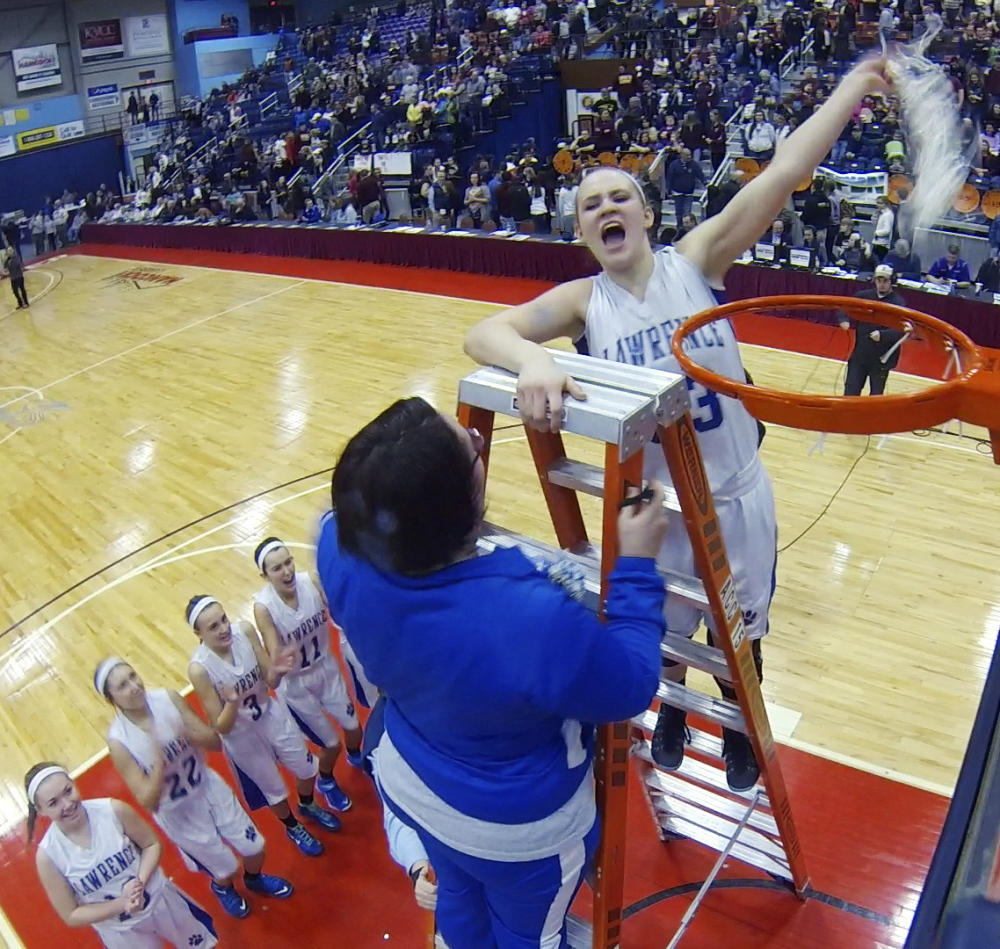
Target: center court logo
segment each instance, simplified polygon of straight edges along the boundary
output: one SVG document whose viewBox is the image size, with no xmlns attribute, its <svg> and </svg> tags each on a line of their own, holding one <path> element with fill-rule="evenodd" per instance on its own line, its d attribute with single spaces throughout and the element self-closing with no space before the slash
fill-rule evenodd
<svg viewBox="0 0 1000 949">
<path fill-rule="evenodd" d="M 124 290 L 142 290 L 166 287 L 182 280 L 181 276 L 161 268 L 143 266 L 131 268 L 103 279 L 102 284 L 109 287 L 114 287 Z"/>
</svg>

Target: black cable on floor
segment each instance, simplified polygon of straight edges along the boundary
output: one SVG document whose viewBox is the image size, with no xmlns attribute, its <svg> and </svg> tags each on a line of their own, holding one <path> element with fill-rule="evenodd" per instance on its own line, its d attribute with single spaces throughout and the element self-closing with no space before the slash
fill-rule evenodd
<svg viewBox="0 0 1000 949">
<path fill-rule="evenodd" d="M 778 549 L 778 554 L 786 551 L 805 536 L 825 515 L 846 485 L 857 466 L 870 449 L 872 435 L 867 435 L 865 447 L 854 461 L 839 485 L 822 510 L 807 527 L 788 543 Z"/>
</svg>

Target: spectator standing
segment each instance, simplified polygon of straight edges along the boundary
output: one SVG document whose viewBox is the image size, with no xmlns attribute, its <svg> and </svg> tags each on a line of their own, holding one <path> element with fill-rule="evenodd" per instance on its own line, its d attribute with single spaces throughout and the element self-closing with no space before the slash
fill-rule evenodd
<svg viewBox="0 0 1000 949">
<path fill-rule="evenodd" d="M 528 181 L 528 189 L 530 197 L 530 215 L 536 233 L 548 233 L 550 229 L 550 216 L 546 191 L 540 180 L 532 173 Z"/>
<path fill-rule="evenodd" d="M 713 109 L 710 113 L 706 136 L 710 159 L 713 171 L 717 171 L 725 159 L 727 148 L 727 132 L 725 124 L 718 110 Z"/>
<path fill-rule="evenodd" d="M 0 225 L 0 249 L 5 244 L 12 249 L 16 256 L 22 258 L 22 253 L 20 245 L 20 226 L 15 218 L 15 214 L 11 214 L 2 219 L 2 225 Z"/>
<path fill-rule="evenodd" d="M 69 215 L 61 200 L 57 199 L 54 203 L 54 207 L 52 217 L 55 228 L 57 241 L 60 248 L 67 246 L 68 242 L 68 229 Z"/>
<path fill-rule="evenodd" d="M 878 20 L 878 32 L 881 43 L 886 46 L 894 39 L 895 31 L 895 16 L 891 0 L 883 0 L 882 8 Z"/>
<path fill-rule="evenodd" d="M 691 154 L 694 162 L 700 163 L 703 150 L 707 144 L 703 127 L 695 111 L 689 111 L 686 115 L 682 124 L 679 135 L 682 144 Z"/>
<path fill-rule="evenodd" d="M 874 234 L 872 242 L 872 250 L 877 262 L 881 263 L 887 255 L 892 244 L 895 221 L 895 215 L 886 197 L 880 195 L 876 200 L 876 214 L 874 224 Z"/>
<path fill-rule="evenodd" d="M 682 147 L 680 157 L 671 162 L 666 173 L 665 186 L 667 191 L 673 198 L 675 210 L 675 219 L 678 224 L 691 209 L 696 189 L 705 185 L 704 175 L 699 164 L 693 161 L 691 150 Z"/>
<path fill-rule="evenodd" d="M 848 360 L 844 391 L 844 396 L 860 396 L 867 381 L 872 396 L 883 395 L 889 373 L 898 363 L 901 347 L 895 345 L 903 338 L 903 331 L 878 324 L 848 319 L 846 315 L 840 322 L 840 328 L 847 330 L 853 327 L 855 331 L 854 347 Z M 892 287 L 892 269 L 883 264 L 876 267 L 873 287 L 854 294 L 857 299 L 873 300 L 898 306 L 906 306 L 905 300 Z"/>
<path fill-rule="evenodd" d="M 519 177 L 513 175 L 510 185 L 508 197 L 511 217 L 515 226 L 528 221 L 531 217 L 531 195 L 523 180 Z"/>
<path fill-rule="evenodd" d="M 976 278 L 977 290 L 983 290 L 995 294 L 1000 292 L 1000 248 L 993 248 L 992 254 L 983 262 L 978 271 Z"/>
<path fill-rule="evenodd" d="M 46 243 L 48 251 L 55 251 L 58 249 L 57 245 L 56 226 L 52 214 L 47 212 L 44 217 L 44 231 L 46 239 Z"/>
<path fill-rule="evenodd" d="M 759 162 L 769 161 L 773 156 L 777 136 L 773 124 L 767 120 L 763 109 L 756 109 L 752 120 L 745 128 L 745 139 L 747 155 Z"/>
<path fill-rule="evenodd" d="M 464 199 L 464 206 L 475 227 L 480 228 L 484 218 L 488 216 L 490 207 L 490 195 L 487 186 L 481 183 L 479 172 L 471 172 L 469 179 L 469 185 L 466 189 Z"/>
<path fill-rule="evenodd" d="M 991 249 L 994 253 L 1000 249 L 1000 214 L 997 214 L 990 223 L 988 238 Z"/>
<path fill-rule="evenodd" d="M 45 234 L 45 216 L 40 209 L 31 219 L 30 226 L 35 254 L 40 255 L 44 254 L 46 249 L 45 245 L 46 241 Z"/>
<path fill-rule="evenodd" d="M 804 202 L 801 217 L 803 225 L 812 228 L 817 239 L 825 245 L 827 238 L 827 230 L 832 224 L 832 207 L 830 198 L 827 192 L 826 182 L 818 178 L 813 181 L 812 187 Z"/>
<path fill-rule="evenodd" d="M 3 262 L 4 268 L 10 279 L 13 293 L 17 302 L 17 309 L 28 307 L 30 303 L 25 288 L 23 263 L 19 255 L 15 253 L 13 249 L 7 248 L 3 253 Z"/>
<path fill-rule="evenodd" d="M 576 223 L 576 199 L 579 188 L 574 175 L 570 174 L 564 177 L 557 192 L 556 201 L 556 208 L 558 220 L 558 226 L 565 240 L 571 240 L 574 235 Z"/>
<path fill-rule="evenodd" d="M 363 224 L 371 224 L 376 215 L 381 211 L 382 189 L 378 178 L 371 172 L 363 170 L 359 177 L 357 202 Z"/>
</svg>

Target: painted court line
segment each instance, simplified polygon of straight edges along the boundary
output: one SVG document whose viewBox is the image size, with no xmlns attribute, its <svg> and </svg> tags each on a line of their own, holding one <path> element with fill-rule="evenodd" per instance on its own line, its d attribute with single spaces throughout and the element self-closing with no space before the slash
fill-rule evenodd
<svg viewBox="0 0 1000 949">
<path fill-rule="evenodd" d="M 207 530 L 155 557 L 119 577 L 105 583 L 105 585 L 89 593 L 38 628 L 27 633 L 22 641 L 26 645 L 30 639 L 46 632 L 58 623 L 87 603 L 101 596 L 129 580 L 161 565 L 161 561 L 165 561 L 179 550 L 203 539 L 238 522 L 249 515 L 245 512 L 223 524 Z M 283 505 L 308 494 L 329 489 L 325 483 L 271 503 L 273 508 Z M 248 542 L 244 545 L 227 545 L 209 549 L 216 550 L 231 547 L 246 546 L 252 550 L 255 544 Z M 189 555 L 194 555 L 203 551 L 194 551 Z M 184 557 L 173 557 L 174 561 Z"/>
<path fill-rule="evenodd" d="M 302 285 L 304 281 L 300 280 L 294 283 L 253 299 L 207 316 L 170 331 L 150 340 L 145 341 L 130 348 L 75 371 L 42 386 L 37 391 L 42 391 L 56 386 L 149 346 L 154 345 L 185 331 L 248 306 L 251 306 Z M 0 409 L 27 397 L 23 395 L 0 404 Z"/>
<path fill-rule="evenodd" d="M 783 744 L 800 751 L 901 784 L 913 787 L 948 798 L 954 794 L 954 787 L 937 783 L 882 767 L 860 759 L 790 737 L 782 740 Z"/>
<path fill-rule="evenodd" d="M 49 281 L 45 288 L 34 296 L 29 296 L 29 303 L 34 303 L 46 295 L 54 287 L 56 280 L 56 275 L 49 271 L 39 268 L 27 267 L 25 272 L 37 273 L 41 273 L 48 277 Z M 0 320 L 5 319 L 13 315 L 19 311 L 17 307 L 13 307 L 6 312 L 0 315 Z"/>
</svg>

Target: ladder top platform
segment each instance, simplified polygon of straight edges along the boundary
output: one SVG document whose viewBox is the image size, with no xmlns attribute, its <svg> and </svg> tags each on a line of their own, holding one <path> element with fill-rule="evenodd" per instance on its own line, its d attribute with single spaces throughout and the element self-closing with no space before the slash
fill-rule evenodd
<svg viewBox="0 0 1000 949">
<path fill-rule="evenodd" d="M 587 394 L 585 402 L 567 397 L 562 431 L 617 445 L 621 460 L 626 459 L 651 441 L 658 425 L 668 425 L 684 416 L 690 408 L 686 379 L 682 375 L 547 349 L 559 366 L 575 379 Z M 484 366 L 467 376 L 459 384 L 459 402 L 512 417 L 520 417 L 517 401 L 517 377 L 508 371 Z"/>
</svg>

